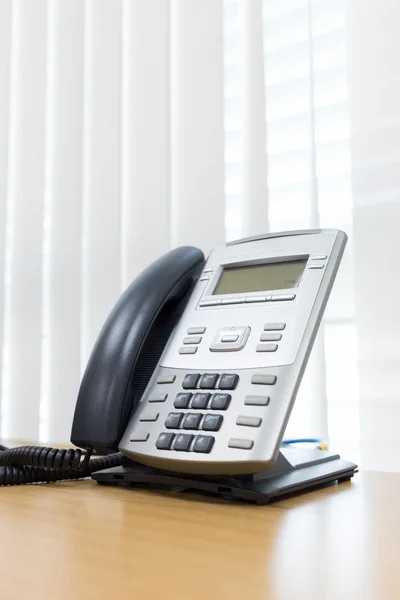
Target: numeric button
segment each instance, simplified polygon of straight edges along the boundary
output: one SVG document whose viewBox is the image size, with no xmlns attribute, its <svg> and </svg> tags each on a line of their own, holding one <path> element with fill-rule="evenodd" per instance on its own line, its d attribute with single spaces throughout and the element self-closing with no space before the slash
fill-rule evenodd
<svg viewBox="0 0 400 600">
<path fill-rule="evenodd" d="M 202 389 L 214 389 L 216 386 L 217 381 L 219 376 L 218 373 L 206 373 L 201 376 L 199 387 Z"/>
<path fill-rule="evenodd" d="M 207 407 L 211 394 L 207 393 L 195 393 L 192 398 L 191 407 L 193 409 L 203 409 L 207 408 Z"/>
<path fill-rule="evenodd" d="M 175 437 L 175 433 L 171 433 L 163 432 L 158 437 L 156 444 L 157 449 L 165 450 L 169 450 Z"/>
<path fill-rule="evenodd" d="M 239 379 L 239 375 L 235 374 L 230 374 L 224 373 L 223 375 L 222 373 L 219 383 L 219 389 L 230 390 L 234 390 L 236 387 L 238 383 Z"/>
<path fill-rule="evenodd" d="M 207 414 L 204 419 L 202 426 L 203 431 L 204 430 L 211 431 L 219 431 L 223 421 L 223 417 L 222 415 L 212 414 Z"/>
<path fill-rule="evenodd" d="M 204 453 L 209 453 L 211 450 L 214 444 L 215 438 L 212 436 L 205 436 L 199 435 L 201 436 L 196 436 L 195 441 L 193 448 L 194 453 L 195 452 Z"/>
<path fill-rule="evenodd" d="M 183 413 L 179 412 L 170 412 L 165 422 L 165 427 L 168 429 L 175 429 L 179 428 L 181 422 L 183 417 Z"/>
<path fill-rule="evenodd" d="M 178 393 L 175 399 L 174 403 L 174 407 L 177 408 L 188 408 L 192 394 L 190 393 Z"/>
<path fill-rule="evenodd" d="M 182 426 L 183 429 L 195 430 L 199 428 L 201 420 L 203 415 L 198 413 L 190 413 L 186 414 L 183 421 Z"/>
<path fill-rule="evenodd" d="M 175 440 L 173 448 L 173 449 L 177 451 L 189 451 L 194 436 L 190 434 L 180 434 L 175 437 Z"/>
<path fill-rule="evenodd" d="M 182 383 L 182 387 L 185 389 L 195 389 L 200 378 L 200 374 L 196 373 L 189 373 L 185 375 L 185 376 Z"/>
<path fill-rule="evenodd" d="M 218 393 L 213 395 L 211 403 L 210 408 L 214 410 L 226 410 L 228 407 L 230 403 L 231 399 L 231 395 L 229 394 L 220 394 Z"/>
</svg>

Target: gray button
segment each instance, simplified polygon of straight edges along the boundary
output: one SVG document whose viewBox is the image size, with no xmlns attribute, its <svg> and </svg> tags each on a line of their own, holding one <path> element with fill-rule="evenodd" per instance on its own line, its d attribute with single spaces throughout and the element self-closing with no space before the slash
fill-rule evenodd
<svg viewBox="0 0 400 600">
<path fill-rule="evenodd" d="M 286 323 L 266 323 L 264 326 L 264 331 L 275 331 L 284 330 L 286 326 Z"/>
<path fill-rule="evenodd" d="M 222 299 L 221 304 L 224 305 L 235 304 L 239 304 L 245 302 L 245 298 L 243 297 L 239 297 L 235 298 L 232 298 Z"/>
<path fill-rule="evenodd" d="M 244 404 L 246 405 L 253 406 L 266 406 L 269 404 L 270 398 L 269 396 L 253 395 L 247 395 L 249 396 L 245 396 Z"/>
<path fill-rule="evenodd" d="M 206 268 L 208 269 L 204 269 L 203 272 L 204 273 L 211 273 L 213 270 L 213 268 Z"/>
<path fill-rule="evenodd" d="M 210 279 L 206 276 L 202 277 L 201 276 L 199 280 L 202 281 L 207 281 Z"/>
<path fill-rule="evenodd" d="M 179 354 L 194 354 L 196 353 L 198 348 L 195 346 L 185 346 L 180 348 L 179 349 Z"/>
<path fill-rule="evenodd" d="M 313 260 L 325 260 L 327 259 L 327 255 L 316 255 L 310 258 Z"/>
<path fill-rule="evenodd" d="M 176 375 L 166 375 L 164 376 L 160 376 L 157 380 L 157 384 L 170 384 L 174 383 L 175 379 L 176 379 Z"/>
<path fill-rule="evenodd" d="M 264 343 L 266 344 L 258 344 L 256 347 L 256 352 L 274 352 L 278 349 L 278 345 L 273 343 L 268 343 L 270 344 Z"/>
<path fill-rule="evenodd" d="M 324 268 L 324 264 L 312 264 L 307 268 L 312 269 L 322 269 Z"/>
<path fill-rule="evenodd" d="M 147 441 L 149 437 L 149 433 L 145 433 L 143 434 L 133 434 L 131 438 L 130 439 L 131 442 L 145 442 Z"/>
<path fill-rule="evenodd" d="M 228 443 L 228 447 L 232 448 L 245 449 L 249 450 L 253 447 L 254 443 L 253 440 L 244 439 L 238 438 L 231 438 Z"/>
<path fill-rule="evenodd" d="M 250 333 L 250 327 L 246 326 L 233 326 L 231 327 L 225 327 L 219 330 L 216 335 L 210 347 L 210 351 L 215 352 L 237 351 L 241 350 L 245 346 Z M 226 335 L 238 335 L 237 339 L 233 342 L 222 342 L 222 338 Z"/>
<path fill-rule="evenodd" d="M 221 304 L 221 300 L 219 299 L 217 300 L 209 300 L 201 302 L 200 303 L 200 307 L 216 306 Z"/>
<path fill-rule="evenodd" d="M 282 338 L 282 334 L 278 333 L 263 333 L 260 337 L 260 341 L 264 342 L 269 341 L 280 341 Z"/>
<path fill-rule="evenodd" d="M 147 412 L 143 414 L 140 418 L 140 421 L 147 422 L 153 422 L 157 421 L 158 417 L 159 417 L 159 413 L 154 411 L 147 411 Z"/>
<path fill-rule="evenodd" d="M 156 394 L 151 394 L 148 399 L 148 402 L 163 402 L 167 400 L 168 394 L 164 393 L 154 393 Z"/>
<path fill-rule="evenodd" d="M 233 335 L 223 335 L 221 338 L 221 342 L 235 342 L 238 340 L 239 336 L 240 335 L 235 334 Z"/>
<path fill-rule="evenodd" d="M 277 377 L 274 375 L 268 375 L 254 374 L 251 379 L 251 383 L 253 384 L 266 385 L 273 385 L 277 382 Z"/>
<path fill-rule="evenodd" d="M 249 296 L 245 298 L 245 302 L 248 303 L 264 302 L 268 299 L 267 298 L 264 294 L 264 296 Z"/>
<path fill-rule="evenodd" d="M 242 426 L 260 427 L 262 420 L 260 417 L 255 417 L 249 416 L 241 415 L 237 417 L 236 424 Z"/>
<path fill-rule="evenodd" d="M 188 328 L 187 333 L 188 335 L 201 334 L 205 333 L 206 329 L 207 328 L 203 326 L 200 326 L 196 327 L 192 327 Z"/>
<path fill-rule="evenodd" d="M 183 344 L 198 344 L 201 342 L 202 338 L 203 337 L 199 337 L 191 336 L 189 337 L 185 337 L 183 340 Z"/>
<path fill-rule="evenodd" d="M 272 295 L 271 300 L 272 301 L 289 301 L 295 299 L 295 294 L 274 294 L 276 295 Z"/>
</svg>

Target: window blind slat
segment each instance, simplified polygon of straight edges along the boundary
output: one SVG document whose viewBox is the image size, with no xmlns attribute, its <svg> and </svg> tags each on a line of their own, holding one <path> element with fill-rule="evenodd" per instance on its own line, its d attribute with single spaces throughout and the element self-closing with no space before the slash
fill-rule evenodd
<svg viewBox="0 0 400 600">
<path fill-rule="evenodd" d="M 169 59 L 169 3 L 164 0 L 125 0 L 123 6 L 123 109 L 122 146 L 123 150 L 122 231 L 122 265 L 123 287 L 127 286 L 144 267 L 168 250 L 170 243 L 170 146 Z"/>
<path fill-rule="evenodd" d="M 204 0 L 200 3 L 183 0 L 171 0 L 171 144 L 172 218 L 172 245 L 188 244 L 200 247 L 207 252 L 225 239 L 225 207 L 221 200 L 224 196 L 223 93 L 222 0 Z"/>
<path fill-rule="evenodd" d="M 84 5 L 80 0 L 70 0 L 65 3 L 49 3 L 48 69 L 47 132 L 47 170 L 45 216 L 44 287 L 43 316 L 44 328 L 43 378 L 41 440 L 61 442 L 69 440 L 73 413 L 80 377 L 81 244 L 82 214 L 82 121 Z"/>
<path fill-rule="evenodd" d="M 0 97 L 0 349 L 3 349 L 3 339 L 4 323 L 3 319 L 4 307 L 4 271 L 5 249 L 5 234 L 6 208 L 8 168 L 9 116 L 10 72 L 11 48 L 12 0 L 6 0 L 0 4 L 0 88 L 1 92 Z M 1 427 L 3 407 L 0 399 L 0 427 Z M 2 373 L 3 369 L 1 367 L 0 372 L 0 386 L 1 388 Z"/>
<path fill-rule="evenodd" d="M 120 294 L 121 288 L 120 262 L 121 250 L 120 176 L 121 142 L 121 35 L 122 31 L 121 14 L 121 0 L 88 0 L 85 5 L 84 112 L 84 179 L 83 212 L 82 325 L 82 366 L 84 366 L 97 336 L 109 312 Z"/>
<path fill-rule="evenodd" d="M 9 177 L 7 227 L 7 281 L 5 297 L 5 323 L 3 399 L 4 405 L 4 419 L 1 432 L 3 436 L 16 439 L 37 439 L 39 424 L 39 410 L 41 390 L 42 233 L 43 229 L 45 106 L 46 76 L 46 1 L 27 2 L 15 0 L 13 4 L 12 45 L 12 69 L 10 107 L 10 120 Z"/>
</svg>

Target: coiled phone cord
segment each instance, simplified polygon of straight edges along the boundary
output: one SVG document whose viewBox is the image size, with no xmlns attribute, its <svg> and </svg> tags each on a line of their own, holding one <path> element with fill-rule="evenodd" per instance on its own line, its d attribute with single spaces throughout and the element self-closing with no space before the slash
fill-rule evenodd
<svg viewBox="0 0 400 600">
<path fill-rule="evenodd" d="M 86 451 L 78 449 L 61 449 L 27 446 L 0 450 L 0 486 L 21 485 L 31 483 L 42 483 L 87 478 L 94 472 L 122 465 L 123 456 L 117 453 L 97 458 L 91 458 L 92 450 Z"/>
</svg>

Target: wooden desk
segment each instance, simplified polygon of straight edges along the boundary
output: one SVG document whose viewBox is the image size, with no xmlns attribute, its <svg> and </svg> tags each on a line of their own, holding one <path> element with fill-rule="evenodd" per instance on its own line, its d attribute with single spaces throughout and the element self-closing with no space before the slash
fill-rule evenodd
<svg viewBox="0 0 400 600">
<path fill-rule="evenodd" d="M 194 496 L 166 496 L 156 493 L 106 487 L 87 481 L 0 489 L 0 530 L 1 534 L 0 593 L 3 600 L 125 599 L 278 600 L 348 600 L 398 600 L 400 596 L 400 475 L 383 473 L 367 472 L 356 476 L 353 481 L 264 507 L 206 501 Z"/>
</svg>

